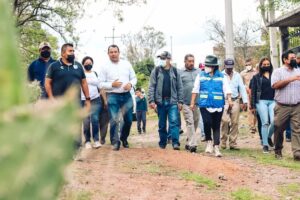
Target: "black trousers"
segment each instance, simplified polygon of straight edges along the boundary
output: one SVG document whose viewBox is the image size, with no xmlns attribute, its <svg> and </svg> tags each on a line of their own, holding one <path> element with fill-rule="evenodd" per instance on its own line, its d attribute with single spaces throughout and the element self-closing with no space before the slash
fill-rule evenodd
<svg viewBox="0 0 300 200">
<path fill-rule="evenodd" d="M 219 145 L 220 143 L 220 128 L 223 111 L 222 109 L 222 112 L 217 112 L 211 113 L 205 108 L 200 108 L 201 115 L 203 120 L 205 136 L 206 141 L 213 140 L 213 144 L 215 145 Z M 212 136 L 211 131 L 213 131 L 213 138 L 212 140 Z"/>
</svg>

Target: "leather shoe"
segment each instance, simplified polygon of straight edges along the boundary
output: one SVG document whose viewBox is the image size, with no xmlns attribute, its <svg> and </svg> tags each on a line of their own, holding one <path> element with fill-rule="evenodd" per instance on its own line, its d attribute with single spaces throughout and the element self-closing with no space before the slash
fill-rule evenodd
<svg viewBox="0 0 300 200">
<path fill-rule="evenodd" d="M 122 141 L 123 147 L 125 148 L 129 148 L 129 145 L 127 141 L 125 140 L 126 141 Z"/>
<path fill-rule="evenodd" d="M 189 150 L 191 153 L 196 153 L 197 149 L 197 147 L 195 146 L 191 146 Z"/>
<path fill-rule="evenodd" d="M 294 156 L 294 160 L 296 161 L 300 161 L 300 151 L 296 151 L 293 156 Z"/>
<path fill-rule="evenodd" d="M 235 146 L 231 146 L 230 149 L 231 150 L 239 150 L 241 149 Z"/>
<path fill-rule="evenodd" d="M 278 159 L 282 159 L 282 151 L 280 150 L 275 150 L 275 158 Z"/>
</svg>

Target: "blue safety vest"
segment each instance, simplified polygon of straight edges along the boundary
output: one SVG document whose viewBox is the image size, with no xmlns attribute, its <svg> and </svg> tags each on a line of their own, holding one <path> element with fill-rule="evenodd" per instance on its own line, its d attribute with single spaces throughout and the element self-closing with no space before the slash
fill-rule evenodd
<svg viewBox="0 0 300 200">
<path fill-rule="evenodd" d="M 200 72 L 200 83 L 199 98 L 198 103 L 199 107 L 212 108 L 221 108 L 223 107 L 225 103 L 223 89 L 223 80 L 224 76 L 218 69 L 211 78 L 210 73 L 206 73 L 203 71 Z"/>
</svg>

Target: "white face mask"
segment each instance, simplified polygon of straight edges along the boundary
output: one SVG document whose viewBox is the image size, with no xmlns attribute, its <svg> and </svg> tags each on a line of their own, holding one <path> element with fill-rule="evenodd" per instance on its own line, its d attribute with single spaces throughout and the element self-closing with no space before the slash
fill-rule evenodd
<svg viewBox="0 0 300 200">
<path fill-rule="evenodd" d="M 165 67 L 166 65 L 166 60 L 161 60 L 161 58 L 158 62 L 158 66 L 160 66 Z"/>
<path fill-rule="evenodd" d="M 247 67 L 246 65 L 246 70 L 249 71 L 253 68 L 251 67 L 253 66 L 249 65 Z"/>
<path fill-rule="evenodd" d="M 204 71 L 207 73 L 208 73 L 212 72 L 212 68 L 208 67 L 205 67 Z"/>
</svg>

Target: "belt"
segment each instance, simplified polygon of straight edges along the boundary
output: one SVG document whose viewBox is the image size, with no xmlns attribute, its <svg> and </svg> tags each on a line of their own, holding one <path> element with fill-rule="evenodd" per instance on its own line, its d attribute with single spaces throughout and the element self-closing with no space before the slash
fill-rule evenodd
<svg viewBox="0 0 300 200">
<path fill-rule="evenodd" d="M 236 98 L 231 98 L 232 102 L 233 101 L 239 100 L 239 97 L 234 97 Z"/>
<path fill-rule="evenodd" d="M 293 107 L 299 105 L 299 103 L 295 104 L 285 104 L 277 102 L 276 103 L 280 106 Z"/>
</svg>

